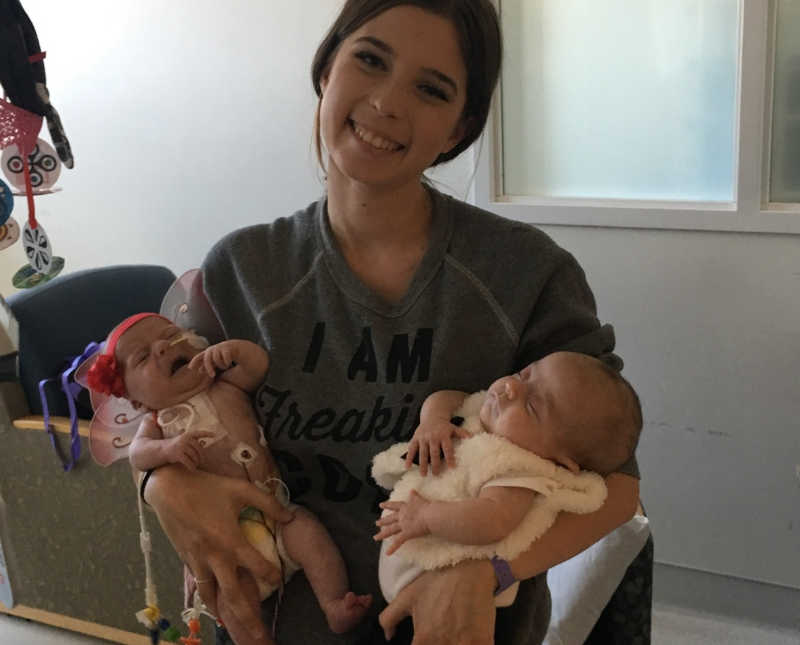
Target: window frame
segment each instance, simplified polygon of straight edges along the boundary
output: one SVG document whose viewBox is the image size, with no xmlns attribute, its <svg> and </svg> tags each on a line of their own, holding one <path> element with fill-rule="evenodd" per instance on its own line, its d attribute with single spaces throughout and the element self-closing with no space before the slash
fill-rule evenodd
<svg viewBox="0 0 800 645">
<path fill-rule="evenodd" d="M 800 234 L 800 204 L 768 203 L 772 108 L 772 72 L 774 65 L 775 0 L 738 0 L 739 16 L 739 46 L 735 117 L 736 129 L 734 147 L 735 161 L 734 199 L 729 202 L 662 201 L 561 198 L 503 195 L 502 112 L 502 78 L 495 96 L 482 142 L 477 149 L 477 170 L 473 194 L 477 205 L 508 218 L 538 224 L 634 228 Z M 494 0 L 495 7 L 502 13 L 502 0 Z"/>
</svg>

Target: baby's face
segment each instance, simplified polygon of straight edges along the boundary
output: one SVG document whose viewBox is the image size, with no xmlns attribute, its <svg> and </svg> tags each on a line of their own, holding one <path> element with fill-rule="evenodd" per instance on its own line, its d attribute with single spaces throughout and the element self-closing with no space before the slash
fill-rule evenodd
<svg viewBox="0 0 800 645">
<path fill-rule="evenodd" d="M 212 380 L 204 370 L 188 369 L 188 362 L 203 349 L 191 344 L 184 338 L 185 331 L 162 318 L 147 317 L 133 325 L 118 340 L 115 353 L 116 359 L 122 370 L 128 399 L 142 404 L 149 409 L 158 410 L 184 401 L 208 387 Z"/>
<path fill-rule="evenodd" d="M 481 421 L 488 432 L 499 435 L 544 458 L 554 460 L 574 470 L 578 468 L 559 440 L 559 428 L 580 421 L 582 417 L 607 406 L 607 388 L 597 366 L 589 364 L 593 359 L 577 353 L 559 352 L 547 356 L 529 365 L 517 374 L 500 378 L 491 385 L 480 413 Z"/>
</svg>

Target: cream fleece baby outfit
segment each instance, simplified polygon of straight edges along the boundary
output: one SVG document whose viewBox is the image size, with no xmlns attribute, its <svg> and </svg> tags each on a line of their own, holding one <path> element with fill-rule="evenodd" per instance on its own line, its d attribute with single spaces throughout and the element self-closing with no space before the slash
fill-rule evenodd
<svg viewBox="0 0 800 645">
<path fill-rule="evenodd" d="M 431 535 L 410 539 L 390 556 L 386 555 L 389 540 L 383 541 L 379 562 L 379 582 L 386 601 L 391 602 L 398 592 L 424 571 L 449 566 L 466 559 L 489 559 L 496 555 L 507 560 L 513 560 L 550 527 L 561 510 L 577 513 L 588 513 L 601 508 L 607 493 L 603 478 L 598 474 L 586 471 L 576 474 L 501 437 L 486 432 L 477 416 L 487 393 L 482 391 L 469 396 L 455 414 L 464 418 L 463 427 L 473 435 L 455 442 L 456 467 L 445 470 L 441 475 L 421 476 L 418 465 L 406 470 L 404 457 L 408 449 L 408 442 L 398 443 L 373 458 L 372 476 L 380 486 L 391 491 L 390 501 L 407 501 L 413 489 L 428 500 L 451 501 L 477 497 L 483 488 L 491 486 L 524 487 L 538 492 L 531 507 L 518 526 L 499 542 L 486 545 L 459 544 Z M 507 606 L 514 601 L 517 584 L 496 598 L 498 606 Z"/>
</svg>

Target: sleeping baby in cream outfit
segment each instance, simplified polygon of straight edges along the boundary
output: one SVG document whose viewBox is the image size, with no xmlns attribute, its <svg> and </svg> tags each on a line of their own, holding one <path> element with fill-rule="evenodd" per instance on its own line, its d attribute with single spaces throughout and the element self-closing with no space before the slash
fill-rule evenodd
<svg viewBox="0 0 800 645">
<path fill-rule="evenodd" d="M 381 518 L 375 539 L 382 540 L 379 568 L 380 587 L 388 603 L 423 571 L 452 565 L 464 559 L 514 559 L 551 526 L 560 510 L 585 514 L 601 507 L 607 495 L 603 477 L 619 468 L 633 454 L 642 424 L 638 396 L 619 374 L 592 356 L 560 351 L 536 361 L 517 374 L 500 378 L 487 391 L 470 395 L 454 391 L 436 392 L 426 399 L 421 412 L 421 422 L 411 442 L 396 445 L 374 457 L 372 473 L 378 484 L 392 491 Z M 495 599 L 499 607 L 513 603 L 517 585 L 513 585 Z M 419 465 L 412 464 L 418 454 Z M 434 473 L 428 476 L 429 463 Z"/>
</svg>

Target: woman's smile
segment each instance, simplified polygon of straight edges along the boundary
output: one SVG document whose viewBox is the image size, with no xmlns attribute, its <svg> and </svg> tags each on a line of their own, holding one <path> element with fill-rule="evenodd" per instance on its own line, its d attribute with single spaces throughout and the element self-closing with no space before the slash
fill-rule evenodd
<svg viewBox="0 0 800 645">
<path fill-rule="evenodd" d="M 359 124 L 350 119 L 348 123 L 358 139 L 376 150 L 381 150 L 391 152 L 399 151 L 405 147 L 401 144 L 390 139 Z"/>
</svg>

